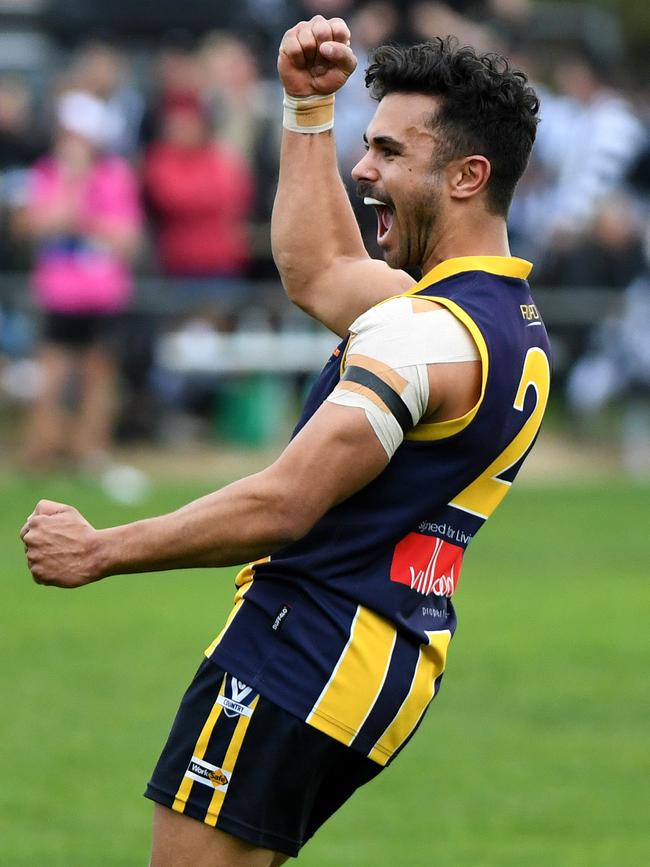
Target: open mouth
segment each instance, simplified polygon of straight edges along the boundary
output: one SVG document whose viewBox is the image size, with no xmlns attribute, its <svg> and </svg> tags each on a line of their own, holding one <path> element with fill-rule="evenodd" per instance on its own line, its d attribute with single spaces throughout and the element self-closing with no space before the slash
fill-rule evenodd
<svg viewBox="0 0 650 867">
<path fill-rule="evenodd" d="M 377 240 L 380 244 L 388 234 L 393 224 L 394 218 L 394 212 L 392 207 L 381 201 L 370 197 L 364 197 L 364 204 L 375 207 L 378 222 L 377 235 Z"/>
</svg>

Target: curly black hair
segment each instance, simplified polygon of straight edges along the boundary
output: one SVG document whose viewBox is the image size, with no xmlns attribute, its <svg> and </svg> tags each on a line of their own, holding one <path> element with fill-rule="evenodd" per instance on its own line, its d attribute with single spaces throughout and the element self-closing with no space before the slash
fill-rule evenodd
<svg viewBox="0 0 650 867">
<path fill-rule="evenodd" d="M 491 162 L 491 174 L 486 188 L 489 209 L 506 217 L 515 187 L 526 167 L 535 138 L 538 120 L 539 100 L 523 72 L 512 68 L 505 58 L 497 54 L 478 54 L 474 48 L 460 46 L 456 37 L 445 37 L 438 37 L 429 42 L 407 46 L 388 44 L 374 50 L 366 74 L 366 85 L 375 99 L 380 100 L 389 93 L 415 93 L 441 97 L 441 104 L 431 115 L 431 125 L 439 138 L 439 157 L 442 164 L 463 156 L 481 154 Z"/>
</svg>

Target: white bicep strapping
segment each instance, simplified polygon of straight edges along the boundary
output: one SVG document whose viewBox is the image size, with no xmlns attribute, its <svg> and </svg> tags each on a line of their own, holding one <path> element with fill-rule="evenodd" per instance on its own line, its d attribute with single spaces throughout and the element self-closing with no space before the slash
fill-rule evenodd
<svg viewBox="0 0 650 867">
<path fill-rule="evenodd" d="M 374 431 L 390 459 L 403 440 L 405 434 L 424 417 L 429 399 L 429 385 L 427 365 L 480 360 L 478 349 L 468 330 L 450 311 L 432 305 L 424 299 L 402 296 L 373 307 L 356 319 L 350 328 L 351 336 L 347 351 L 343 377 L 327 400 L 334 403 L 363 409 Z"/>
</svg>

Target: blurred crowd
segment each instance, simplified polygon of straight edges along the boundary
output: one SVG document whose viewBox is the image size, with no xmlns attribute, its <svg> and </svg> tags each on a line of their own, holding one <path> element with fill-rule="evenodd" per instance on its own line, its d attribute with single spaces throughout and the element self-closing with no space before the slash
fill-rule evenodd
<svg viewBox="0 0 650 867">
<path fill-rule="evenodd" d="M 67 457 L 90 467 L 108 453 L 118 419 L 141 419 L 140 433 L 152 435 L 155 400 L 181 392 L 156 378 L 153 347 L 159 331 L 170 325 L 163 315 L 125 316 L 133 296 L 134 274 L 160 275 L 173 283 L 175 292 L 194 304 L 201 322 L 218 332 L 245 325 L 248 311 L 236 302 L 242 285 L 276 279 L 270 248 L 270 218 L 278 169 L 282 96 L 274 71 L 277 46 L 286 27 L 315 13 L 346 17 L 360 68 L 337 98 L 335 135 L 344 179 L 363 152 L 362 134 L 375 108 L 364 87 L 363 72 L 371 48 L 388 40 L 419 41 L 448 32 L 481 50 L 503 52 L 528 73 L 542 100 L 542 121 L 532 159 L 514 203 L 510 223 L 513 253 L 535 261 L 535 285 L 551 287 L 558 296 L 599 287 L 619 290 L 620 307 L 601 323 L 556 329 L 555 338 L 572 405 L 580 412 L 592 412 L 617 393 L 650 387 L 650 363 L 636 363 L 646 335 L 633 324 L 649 318 L 648 255 L 650 244 L 650 94 L 625 58 L 623 40 L 614 20 L 587 4 L 547 4 L 524 0 L 490 0 L 447 3 L 386 0 L 247 0 L 219 30 L 165 32 L 144 48 L 102 36 L 79 41 L 59 51 L 57 64 L 34 70 L 0 67 L 0 379 L 6 389 L 31 394 L 31 407 L 21 448 L 24 462 L 33 467 Z M 3 273 L 28 273 L 32 302 L 40 313 L 38 330 L 2 295 Z M 13 385 L 7 358 L 36 357 L 37 370 Z M 375 253 L 375 218 L 358 205 L 351 185 L 350 194 L 370 250 Z"/>
</svg>

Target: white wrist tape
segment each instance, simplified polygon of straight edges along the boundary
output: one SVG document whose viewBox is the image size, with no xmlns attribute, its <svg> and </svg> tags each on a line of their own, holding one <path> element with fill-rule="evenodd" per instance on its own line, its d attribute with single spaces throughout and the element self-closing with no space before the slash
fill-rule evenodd
<svg viewBox="0 0 650 867">
<path fill-rule="evenodd" d="M 312 134 L 324 132 L 333 128 L 334 120 L 334 106 L 335 98 L 334 94 L 324 95 L 316 95 L 304 97 L 293 97 L 285 92 L 284 101 L 283 126 L 288 130 L 299 133 Z"/>
</svg>

